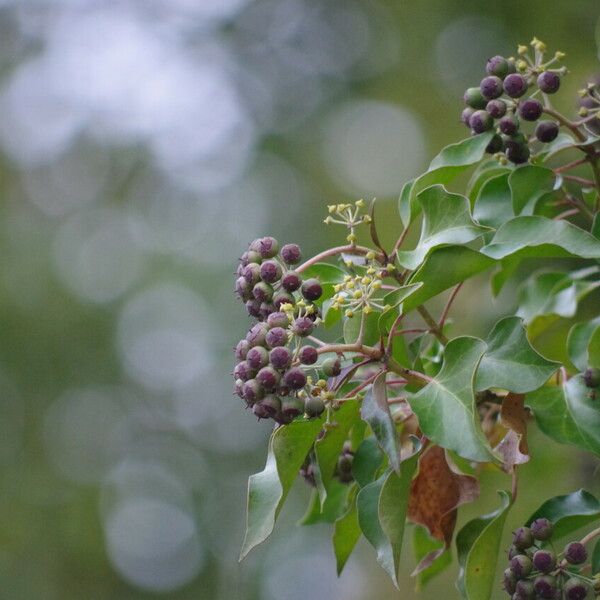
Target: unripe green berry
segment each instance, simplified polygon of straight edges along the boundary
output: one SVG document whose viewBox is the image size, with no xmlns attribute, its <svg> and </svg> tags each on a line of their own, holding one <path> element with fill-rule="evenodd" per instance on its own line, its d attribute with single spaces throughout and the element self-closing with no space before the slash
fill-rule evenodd
<svg viewBox="0 0 600 600">
<path fill-rule="evenodd" d="M 471 87 L 466 90 L 463 98 L 465 103 L 470 107 L 476 109 L 483 109 L 486 104 L 486 100 L 481 93 L 479 87 Z"/>
<path fill-rule="evenodd" d="M 488 75 L 494 75 L 502 79 L 508 75 L 511 72 L 509 63 L 504 57 L 500 56 L 495 56 L 487 60 L 485 69 Z"/>
<path fill-rule="evenodd" d="M 318 417 L 323 413 L 325 409 L 325 405 L 323 401 L 320 397 L 309 396 L 305 402 L 304 409 L 307 416 L 311 418 Z"/>
<path fill-rule="evenodd" d="M 341 370 L 341 363 L 339 359 L 331 357 L 324 360 L 321 366 L 321 370 L 326 377 L 335 377 L 340 374 Z"/>
</svg>

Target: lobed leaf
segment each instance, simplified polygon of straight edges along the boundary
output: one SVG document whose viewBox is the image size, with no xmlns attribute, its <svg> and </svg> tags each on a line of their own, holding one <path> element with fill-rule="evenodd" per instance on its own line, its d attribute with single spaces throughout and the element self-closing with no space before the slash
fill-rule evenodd
<svg viewBox="0 0 600 600">
<path fill-rule="evenodd" d="M 579 371 L 583 371 L 589 366 L 593 366 L 600 367 L 600 354 L 598 351 L 598 347 L 600 336 L 600 317 L 588 321 L 575 324 L 570 330 L 567 340 L 567 349 L 570 359 Z"/>
<path fill-rule="evenodd" d="M 509 184 L 511 192 L 512 206 L 515 215 L 523 214 L 526 215 L 531 215 L 535 213 L 535 209 L 538 202 L 550 193 L 554 191 L 557 180 L 557 177 L 551 169 L 545 167 L 526 164 L 514 170 L 509 177 Z"/>
<path fill-rule="evenodd" d="M 504 172 L 487 180 L 480 189 L 475 201 L 473 212 L 473 216 L 480 224 L 497 228 L 507 221 L 514 217 L 514 214 L 511 201 L 511 190 L 509 186 L 509 173 Z"/>
</svg>

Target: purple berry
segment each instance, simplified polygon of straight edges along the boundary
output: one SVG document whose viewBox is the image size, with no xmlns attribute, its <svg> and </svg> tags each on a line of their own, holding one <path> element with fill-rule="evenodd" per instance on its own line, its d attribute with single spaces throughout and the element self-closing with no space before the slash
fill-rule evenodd
<svg viewBox="0 0 600 600">
<path fill-rule="evenodd" d="M 511 136 L 517 133 L 519 128 L 519 124 L 517 119 L 513 116 L 509 115 L 500 119 L 499 124 L 499 128 L 502 134 Z"/>
<path fill-rule="evenodd" d="M 285 346 L 288 340 L 288 335 L 287 330 L 281 327 L 275 327 L 268 331 L 266 335 L 266 342 L 269 347 L 272 348 L 279 346 Z"/>
<path fill-rule="evenodd" d="M 307 365 L 311 365 L 317 362 L 318 358 L 318 353 L 316 349 L 312 346 L 302 346 L 299 352 L 299 359 L 302 364 Z"/>
<path fill-rule="evenodd" d="M 287 244 L 282 247 L 281 252 L 280 252 L 282 260 L 287 264 L 292 265 L 296 264 L 300 261 L 301 257 L 301 252 L 300 247 L 296 244 Z"/>
<path fill-rule="evenodd" d="M 253 377 L 256 370 L 249 365 L 247 361 L 241 361 L 235 366 L 233 375 L 236 380 L 242 380 L 243 382 L 247 381 Z"/>
<path fill-rule="evenodd" d="M 577 565 L 584 563 L 587 559 L 587 552 L 585 546 L 579 542 L 572 542 L 566 545 L 564 552 L 565 554 L 565 558 L 570 564 Z"/>
<path fill-rule="evenodd" d="M 320 416 L 325 410 L 325 405 L 322 399 L 318 397 L 309 396 L 306 400 L 304 406 L 304 411 L 307 416 L 311 418 Z"/>
<path fill-rule="evenodd" d="M 563 588 L 565 600 L 586 600 L 592 589 L 588 583 L 573 577 L 566 581 Z"/>
<path fill-rule="evenodd" d="M 520 554 L 520 551 L 513 545 L 512 544 L 509 548 L 508 553 L 507 552 L 509 561 L 516 556 Z"/>
<path fill-rule="evenodd" d="M 502 79 L 508 75 L 510 70 L 509 62 L 503 57 L 498 55 L 491 58 L 487 61 L 485 69 L 488 75 L 493 75 L 498 77 Z"/>
<path fill-rule="evenodd" d="M 523 101 L 519 106 L 518 111 L 521 118 L 528 121 L 535 121 L 542 115 L 543 111 L 543 105 L 539 101 L 535 99 L 530 98 Z"/>
<path fill-rule="evenodd" d="M 465 126 L 470 127 L 469 120 L 470 122 L 470 118 L 475 111 L 472 107 L 467 107 L 462 111 L 461 116 L 461 121 Z"/>
<path fill-rule="evenodd" d="M 257 252 L 263 259 L 275 257 L 279 250 L 279 245 L 277 241 L 273 237 L 267 236 L 253 241 L 250 246 L 250 250 Z"/>
<path fill-rule="evenodd" d="M 283 304 L 294 304 L 294 298 L 292 294 L 281 289 L 274 294 L 273 299 L 273 303 L 276 309 L 279 310 Z"/>
<path fill-rule="evenodd" d="M 279 383 L 280 379 L 280 375 L 273 367 L 269 366 L 265 366 L 256 374 L 256 379 L 266 391 L 272 391 L 276 389 Z"/>
<path fill-rule="evenodd" d="M 555 577 L 548 575 L 542 575 L 535 578 L 533 585 L 535 592 L 539 598 L 548 599 L 552 599 L 556 597 L 557 590 Z"/>
<path fill-rule="evenodd" d="M 512 73 L 507 76 L 504 80 L 503 84 L 504 90 L 508 96 L 514 98 L 518 98 L 522 96 L 527 90 L 527 83 L 524 77 L 520 74 L 516 73 Z"/>
<path fill-rule="evenodd" d="M 530 528 L 526 527 L 518 527 L 513 533 L 513 544 L 517 549 L 521 550 L 525 550 L 531 547 L 534 543 L 534 539 Z"/>
<path fill-rule="evenodd" d="M 286 371 L 283 377 L 283 381 L 285 385 L 294 390 L 303 388 L 306 384 L 307 379 L 305 374 L 299 367 L 293 367 Z"/>
<path fill-rule="evenodd" d="M 280 346 L 272 349 L 269 355 L 269 361 L 272 366 L 277 369 L 285 369 L 291 364 L 292 358 L 292 354 L 290 350 L 284 346 Z"/>
<path fill-rule="evenodd" d="M 311 334 L 313 330 L 314 326 L 313 321 L 307 316 L 303 316 L 295 319 L 291 326 L 291 329 L 294 334 L 301 337 L 305 337 Z"/>
<path fill-rule="evenodd" d="M 281 409 L 281 401 L 276 395 L 270 394 L 264 397 L 259 403 L 261 407 L 263 413 L 266 414 L 266 417 L 272 417 L 276 415 Z"/>
<path fill-rule="evenodd" d="M 508 594 L 512 594 L 515 592 L 517 580 L 514 574 L 510 569 L 506 569 L 503 574 L 503 585 L 504 589 Z"/>
<path fill-rule="evenodd" d="M 531 572 L 533 566 L 531 560 L 528 556 L 520 554 L 514 557 L 510 561 L 510 569 L 514 574 L 517 579 L 522 579 L 527 577 Z"/>
<path fill-rule="evenodd" d="M 548 94 L 552 94 L 558 91 L 561 83 L 560 76 L 556 72 L 548 71 L 544 71 L 538 76 L 537 81 L 537 85 L 541 91 Z"/>
<path fill-rule="evenodd" d="M 251 263 L 261 263 L 261 258 L 257 251 L 249 250 L 244 253 L 240 259 L 242 265 L 245 266 Z"/>
<path fill-rule="evenodd" d="M 286 313 L 278 311 L 279 312 L 274 312 L 269 315 L 266 322 L 268 326 L 273 328 L 277 327 L 281 327 L 286 328 L 289 324 L 289 319 Z"/>
<path fill-rule="evenodd" d="M 261 318 L 266 320 L 270 314 L 276 311 L 276 309 L 273 303 L 271 302 L 261 302 L 259 309 L 260 314 Z"/>
<path fill-rule="evenodd" d="M 252 379 L 245 382 L 243 386 L 243 395 L 248 404 L 252 405 L 260 400 L 264 397 L 264 391 L 262 387 L 256 379 Z"/>
<path fill-rule="evenodd" d="M 257 283 L 260 279 L 260 270 L 261 268 L 259 264 L 255 263 L 251 263 L 244 267 L 242 274 L 246 281 L 252 286 Z"/>
<path fill-rule="evenodd" d="M 240 277 L 236 279 L 235 286 L 235 291 L 243 301 L 246 301 L 252 297 L 250 285 L 244 277 Z"/>
<path fill-rule="evenodd" d="M 463 98 L 466 105 L 474 109 L 483 109 L 486 104 L 486 99 L 482 95 L 479 87 L 471 87 L 466 90 Z"/>
<path fill-rule="evenodd" d="M 534 568 L 542 573 L 547 574 L 554 570 L 556 567 L 556 558 L 553 552 L 546 550 L 538 550 L 533 554 L 532 561 Z"/>
<path fill-rule="evenodd" d="M 501 151 L 503 148 L 503 141 L 500 135 L 496 134 L 492 137 L 489 143 L 486 147 L 485 151 L 490 154 L 494 154 Z"/>
<path fill-rule="evenodd" d="M 495 119 L 499 119 L 503 117 L 506 113 L 507 107 L 505 102 L 501 100 L 495 99 L 488 102 L 486 106 L 486 111 Z"/>
<path fill-rule="evenodd" d="M 304 402 L 295 396 L 289 396 L 282 399 L 281 404 L 281 411 L 285 418 L 290 419 L 290 420 L 300 415 L 304 412 Z"/>
<path fill-rule="evenodd" d="M 245 305 L 247 312 L 249 316 L 257 318 L 261 317 L 260 307 L 261 303 L 254 299 L 246 301 Z"/>
<path fill-rule="evenodd" d="M 521 580 L 516 583 L 515 588 L 515 592 L 514 596 L 517 596 L 521 600 L 531 600 L 535 597 L 534 582 L 527 580 Z"/>
<path fill-rule="evenodd" d="M 536 540 L 544 541 L 548 540 L 552 536 L 553 530 L 553 526 L 551 522 L 546 518 L 538 518 L 533 521 L 530 526 L 531 531 L 533 536 Z"/>
<path fill-rule="evenodd" d="M 273 290 L 272 286 L 265 282 L 261 281 L 254 285 L 252 289 L 252 293 L 256 300 L 263 302 L 269 302 L 273 297 Z"/>
<path fill-rule="evenodd" d="M 252 407 L 253 414 L 259 419 L 266 419 L 271 417 L 270 413 L 267 407 L 263 406 L 262 402 L 256 402 Z"/>
<path fill-rule="evenodd" d="M 535 136 L 540 142 L 547 143 L 554 141 L 558 135 L 559 131 L 559 127 L 557 123 L 549 120 L 545 120 L 538 123 L 535 129 Z"/>
<path fill-rule="evenodd" d="M 289 271 L 283 275 L 281 282 L 282 287 L 289 292 L 293 292 L 299 289 L 302 284 L 302 280 L 300 276 L 294 271 Z"/>
<path fill-rule="evenodd" d="M 596 368 L 590 368 L 586 369 L 583 374 L 583 378 L 584 382 L 587 387 L 592 389 L 596 388 L 600 386 L 600 369 Z"/>
<path fill-rule="evenodd" d="M 249 330 L 246 336 L 246 340 L 250 343 L 251 346 L 264 345 L 266 338 L 266 334 L 268 331 L 268 326 L 264 323 L 257 323 Z"/>
<path fill-rule="evenodd" d="M 234 393 L 241 398 L 243 398 L 243 389 L 244 381 L 238 378 L 235 382 Z"/>
<path fill-rule="evenodd" d="M 240 361 L 245 359 L 248 351 L 250 348 L 250 343 L 246 339 L 242 339 L 237 343 L 235 350 L 235 358 Z"/>
<path fill-rule="evenodd" d="M 470 119 L 469 123 L 471 128 L 473 132 L 477 134 L 485 132 L 493 127 L 493 121 L 491 117 L 487 111 L 483 110 L 478 110 L 473 113 Z"/>
<path fill-rule="evenodd" d="M 264 347 L 260 346 L 256 346 L 250 349 L 249 348 L 246 358 L 246 362 L 250 368 L 256 370 L 260 369 L 268 364 L 269 360 L 269 353 Z"/>
<path fill-rule="evenodd" d="M 481 81 L 480 86 L 480 90 L 483 97 L 489 100 L 497 98 L 502 95 L 503 91 L 503 82 L 499 77 L 492 75 L 486 77 Z"/>
<path fill-rule="evenodd" d="M 320 298 L 323 292 L 322 287 L 319 280 L 315 278 L 310 278 L 303 282 L 301 289 L 302 294 L 306 300 L 310 301 L 314 301 Z"/>
<path fill-rule="evenodd" d="M 323 361 L 321 368 L 326 377 L 335 377 L 340 374 L 341 370 L 341 361 L 337 358 L 328 358 Z"/>
<path fill-rule="evenodd" d="M 282 269 L 278 262 L 274 260 L 265 260 L 260 266 L 260 276 L 262 280 L 268 283 L 273 283 L 281 278 L 282 274 Z"/>
<path fill-rule="evenodd" d="M 514 164 L 522 164 L 528 161 L 530 155 L 530 151 L 527 145 L 523 144 L 514 144 L 510 145 L 507 145 L 506 152 L 506 156 L 508 160 Z"/>
</svg>

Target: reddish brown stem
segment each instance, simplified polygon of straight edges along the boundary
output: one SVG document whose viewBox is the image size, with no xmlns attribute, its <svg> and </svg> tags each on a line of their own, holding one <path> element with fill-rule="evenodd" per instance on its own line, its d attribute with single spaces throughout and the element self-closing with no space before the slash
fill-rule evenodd
<svg viewBox="0 0 600 600">
<path fill-rule="evenodd" d="M 461 282 L 455 287 L 450 296 L 442 313 L 438 326 L 439 330 L 443 330 L 444 325 L 452 305 L 457 295 L 462 287 L 464 282 Z"/>
</svg>

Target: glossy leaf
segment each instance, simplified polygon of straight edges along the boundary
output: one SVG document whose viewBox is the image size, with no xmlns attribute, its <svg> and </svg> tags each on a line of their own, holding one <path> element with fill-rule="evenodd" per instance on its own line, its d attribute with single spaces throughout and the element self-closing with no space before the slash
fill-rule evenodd
<svg viewBox="0 0 600 600">
<path fill-rule="evenodd" d="M 487 180 L 481 188 L 476 198 L 472 216 L 481 224 L 495 228 L 497 228 L 506 221 L 514 217 L 511 199 L 511 191 L 508 183 L 509 177 L 509 173 L 503 173 Z"/>
<path fill-rule="evenodd" d="M 319 523 L 333 523 L 345 512 L 346 508 L 349 486 L 341 483 L 337 480 L 333 480 L 330 485 L 326 499 L 322 506 L 317 489 L 313 489 L 305 513 L 298 523 L 300 525 L 311 525 Z"/>
<path fill-rule="evenodd" d="M 509 167 L 500 165 L 495 159 L 491 159 L 491 160 L 480 163 L 474 171 L 467 185 L 467 196 L 469 199 L 472 206 L 475 204 L 476 199 L 485 183 L 491 179 L 503 174 L 508 174 L 513 170 Z"/>
<path fill-rule="evenodd" d="M 582 376 L 578 375 L 572 378 L 558 386 L 547 386 L 527 395 L 527 404 L 533 409 L 536 422 L 544 434 L 558 442 L 577 446 L 582 449 L 600 456 L 600 411 L 597 399 L 591 397 L 589 388 L 585 386 Z"/>
<path fill-rule="evenodd" d="M 559 539 L 596 520 L 600 517 L 600 501 L 586 490 L 581 489 L 570 494 L 557 496 L 546 501 L 527 519 L 527 526 L 536 519 L 544 517 L 550 520 L 554 526 L 553 539 Z"/>
<path fill-rule="evenodd" d="M 310 278 L 314 277 L 319 279 L 323 283 L 331 283 L 333 284 L 342 282 L 345 274 L 346 274 L 343 270 L 336 266 L 325 262 L 318 262 L 306 268 L 302 273 L 303 278 Z"/>
<path fill-rule="evenodd" d="M 514 214 L 519 215 L 519 214 L 530 215 L 534 214 L 537 203 L 545 196 L 554 190 L 557 177 L 552 170 L 545 167 L 530 165 L 523 165 L 512 172 L 509 178 L 509 184 L 511 192 Z"/>
<path fill-rule="evenodd" d="M 416 268 L 423 262 L 429 251 L 438 246 L 456 244 L 465 244 L 475 239 L 489 230 L 472 220 L 468 199 L 461 195 L 449 193 L 442 185 L 434 185 L 422 191 L 418 196 L 418 200 L 423 212 L 423 220 L 420 238 L 416 248 L 410 251 L 401 251 L 397 253 L 398 262 L 403 266 L 412 270 Z"/>
<path fill-rule="evenodd" d="M 575 324 L 570 331 L 567 340 L 567 349 L 570 359 L 579 371 L 583 371 L 589 366 L 600 366 L 597 364 L 592 365 L 592 361 L 590 361 L 589 346 L 593 336 L 596 337 L 600 334 L 600 316 L 595 319 Z M 596 341 L 591 351 L 595 351 Z"/>
<path fill-rule="evenodd" d="M 600 258 L 600 241 L 587 232 L 564 220 L 553 220 L 539 216 L 519 216 L 507 222 L 499 228 L 490 243 L 482 248 L 481 252 L 486 255 L 499 260 L 508 256 L 531 257 L 565 257 Z"/>
<path fill-rule="evenodd" d="M 358 514 L 356 506 L 356 498 L 354 498 L 346 513 L 335 521 L 332 540 L 336 562 L 336 567 L 338 576 L 340 575 L 345 565 L 361 535 L 361 531 L 358 519 Z"/>
<path fill-rule="evenodd" d="M 380 315 L 378 323 L 378 327 L 381 334 L 388 333 L 396 318 L 400 313 L 401 306 L 400 306 L 405 299 L 417 291 L 423 284 L 421 283 L 417 283 L 401 286 L 385 295 L 383 299 L 383 305 L 389 305 L 391 308 Z"/>
<path fill-rule="evenodd" d="M 501 505 L 499 509 L 490 514 L 475 519 L 466 524 L 457 535 L 456 543 L 460 570 L 457 582 L 457 587 L 465 600 L 489 600 L 496 584 L 495 577 L 495 569 L 498 559 L 502 534 L 507 515 L 511 505 L 510 496 L 506 491 L 500 491 Z"/>
<path fill-rule="evenodd" d="M 481 429 L 475 403 L 473 383 L 476 370 L 487 344 L 477 338 L 469 337 L 459 337 L 450 341 L 445 349 L 443 366 L 435 379 L 409 399 L 410 405 L 417 416 L 423 433 L 436 444 L 455 451 L 459 456 L 479 462 L 486 462 L 496 460 Z"/>
<path fill-rule="evenodd" d="M 399 211 L 401 220 L 406 227 L 418 213 L 419 208 L 416 201 L 417 195 L 423 190 L 431 185 L 448 183 L 471 166 L 479 162 L 485 156 L 485 150 L 494 133 L 489 132 L 468 138 L 458 143 L 452 144 L 446 147 L 432 160 L 427 171 L 422 175 L 404 186 L 399 199 Z"/>
<path fill-rule="evenodd" d="M 364 316 L 365 320 L 363 330 L 363 343 L 370 345 L 376 344 L 380 338 L 379 324 L 380 312 L 374 311 Z M 362 314 L 358 313 L 351 318 L 344 319 L 343 331 L 343 335 L 345 343 L 351 344 L 357 341 L 360 331 Z"/>
<path fill-rule="evenodd" d="M 247 555 L 249 551 L 268 537 L 272 531 L 284 501 L 323 423 L 323 418 L 306 421 L 295 421 L 276 430 L 272 435 L 269 442 L 269 449 L 265 469 L 261 472 L 250 476 L 248 484 L 247 515 L 246 532 L 240 555 L 240 561 Z"/>
<path fill-rule="evenodd" d="M 524 393 L 537 389 L 542 386 L 560 365 L 546 359 L 534 350 L 529 343 L 522 320 L 518 317 L 508 317 L 499 321 L 494 327 L 487 339 L 487 348 L 477 370 L 475 385 L 475 390 L 483 390 L 491 388 L 500 388 L 515 392 Z"/>
<path fill-rule="evenodd" d="M 356 450 L 352 466 L 352 474 L 357 483 L 362 487 L 366 486 L 374 480 L 377 472 L 383 461 L 384 455 L 375 437 L 368 437 L 362 441 Z"/>
<path fill-rule="evenodd" d="M 316 461 L 318 466 L 317 489 L 320 497 L 321 507 L 323 507 L 328 495 L 333 479 L 335 468 L 344 443 L 348 437 L 349 430 L 359 419 L 359 405 L 357 400 L 346 400 L 332 416 L 332 422 L 325 425 L 323 436 L 314 443 Z"/>
</svg>

